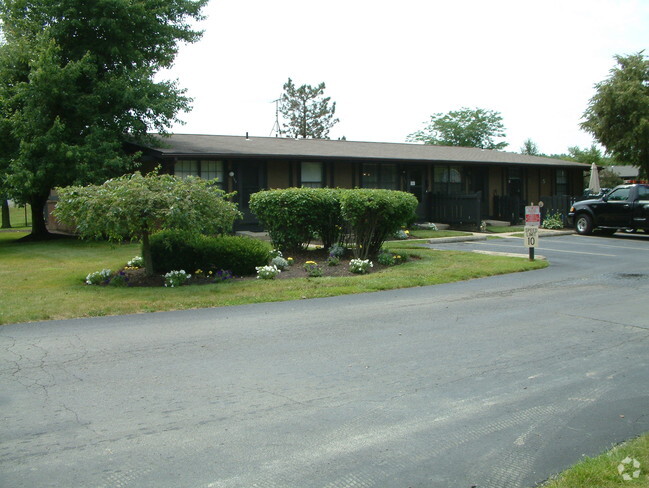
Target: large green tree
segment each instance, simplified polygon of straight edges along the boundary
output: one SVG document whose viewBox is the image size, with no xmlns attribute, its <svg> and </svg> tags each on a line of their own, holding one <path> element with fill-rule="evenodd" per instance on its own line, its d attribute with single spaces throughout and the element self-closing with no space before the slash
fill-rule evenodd
<svg viewBox="0 0 649 488">
<path fill-rule="evenodd" d="M 283 124 L 285 133 L 290 137 L 301 138 L 328 139 L 329 130 L 340 120 L 334 118 L 336 103 L 331 101 L 330 97 L 324 97 L 324 91 L 326 87 L 324 82 L 314 87 L 306 84 L 296 87 L 290 77 L 283 87 L 284 91 L 280 100 L 279 110 L 286 122 Z"/>
<path fill-rule="evenodd" d="M 591 165 L 593 163 L 600 167 L 599 174 L 600 186 L 603 188 L 612 188 L 623 183 L 623 179 L 609 167 L 617 163 L 614 159 L 602 153 L 602 150 L 593 144 L 588 148 L 581 148 L 577 146 L 573 146 L 568 149 L 568 155 L 564 156 L 564 159 L 571 160 Z M 590 171 L 584 173 L 584 187 L 588 186 L 590 175 Z"/>
<path fill-rule="evenodd" d="M 76 186 L 57 188 L 59 199 L 54 214 L 62 222 L 76 228 L 77 232 L 84 238 L 108 238 L 112 240 L 139 239 L 142 243 L 142 254 L 147 274 L 153 274 L 153 266 L 149 236 L 160 229 L 180 229 L 209 234 L 222 234 L 231 232 L 235 220 L 241 216 L 234 203 L 227 200 L 232 196 L 214 186 L 212 181 L 193 177 L 181 179 L 171 175 L 159 175 L 154 172 L 144 176 L 137 172 L 109 180 L 100 185 Z"/>
<path fill-rule="evenodd" d="M 174 81 L 154 81 L 154 76 L 163 68 L 171 66 L 181 42 L 193 42 L 200 38 L 201 32 L 191 29 L 188 20 L 201 18 L 200 11 L 208 0 L 26 0 L 0 0 L 0 18 L 3 38 L 0 47 L 0 176 L 9 196 L 19 203 L 30 203 L 32 210 L 32 238 L 48 237 L 42 210 L 52 187 L 74 184 L 97 183 L 135 168 L 135 157 L 124 149 L 127 142 L 147 142 L 149 130 L 164 132 L 175 121 L 178 113 L 189 109 L 190 100 Z"/>
<path fill-rule="evenodd" d="M 503 141 L 499 142 L 495 141 L 506 136 L 501 114 L 495 111 L 478 108 L 472 109 L 466 107 L 459 110 L 446 113 L 439 113 L 432 115 L 429 123 L 425 128 L 410 134 L 407 138 L 407 142 L 423 142 L 424 144 L 482 148 L 499 150 L 509 145 Z"/>
<path fill-rule="evenodd" d="M 591 99 L 584 115 L 584 121 L 581 125 L 583 129 L 590 133 L 606 148 L 607 152 L 616 159 L 638 167 L 645 176 L 649 176 L 649 58 L 641 52 L 626 56 L 615 56 L 617 64 L 611 71 L 607 79 L 595 85 L 596 93 Z"/>
</svg>

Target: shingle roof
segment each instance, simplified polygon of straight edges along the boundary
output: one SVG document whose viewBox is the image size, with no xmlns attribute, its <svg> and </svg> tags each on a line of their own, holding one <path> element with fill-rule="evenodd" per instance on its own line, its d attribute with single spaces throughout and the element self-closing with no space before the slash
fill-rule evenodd
<svg viewBox="0 0 649 488">
<path fill-rule="evenodd" d="M 589 165 L 580 163 L 544 157 L 524 155 L 515 153 L 475 148 L 424 145 L 411 143 L 386 143 L 262 137 L 178 134 L 174 134 L 166 137 L 159 137 L 161 144 L 153 150 L 166 157 L 219 157 L 228 158 L 261 157 L 295 159 L 311 158 L 345 160 L 378 160 L 389 161 L 479 163 L 533 165 L 589 168 Z"/>
</svg>

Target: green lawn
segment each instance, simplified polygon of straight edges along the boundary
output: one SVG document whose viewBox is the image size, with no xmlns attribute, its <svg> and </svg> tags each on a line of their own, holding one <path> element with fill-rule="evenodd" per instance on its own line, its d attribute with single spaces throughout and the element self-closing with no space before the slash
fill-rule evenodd
<svg viewBox="0 0 649 488">
<path fill-rule="evenodd" d="M 594 458 L 585 458 L 579 463 L 542 485 L 542 488 L 608 488 L 622 486 L 632 488 L 649 488 L 649 433 L 639 437 L 614 448 L 609 451 Z M 624 479 L 623 474 L 627 474 L 630 479 Z M 636 472 L 638 477 L 633 477 Z"/>
<path fill-rule="evenodd" d="M 73 239 L 62 239 L 46 242 L 17 242 L 18 238 L 25 234 L 13 232 L 1 232 L 0 238 L 0 324 L 32 321 L 223 306 L 330 296 L 436 284 L 506 273 L 536 269 L 547 266 L 545 262 L 454 252 L 445 252 L 419 248 L 411 241 L 391 243 L 389 247 L 396 250 L 409 248 L 407 252 L 420 258 L 398 266 L 364 276 L 332 277 L 310 279 L 272 280 L 238 280 L 209 285 L 174 288 L 134 288 L 86 286 L 84 280 L 88 273 L 106 268 L 117 270 L 124 266 L 127 261 L 141 252 L 138 244 L 113 245 L 103 242 L 86 242 Z"/>
<path fill-rule="evenodd" d="M 25 207 L 18 207 L 10 206 L 10 222 L 12 228 L 22 228 L 31 226 L 31 210 L 29 204 Z M 24 213 L 26 209 L 27 213 Z"/>
</svg>

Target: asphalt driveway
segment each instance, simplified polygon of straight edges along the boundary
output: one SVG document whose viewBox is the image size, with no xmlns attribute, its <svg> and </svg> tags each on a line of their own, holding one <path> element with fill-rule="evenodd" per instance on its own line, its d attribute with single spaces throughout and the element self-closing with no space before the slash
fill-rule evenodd
<svg viewBox="0 0 649 488">
<path fill-rule="evenodd" d="M 453 284 L 342 297 L 191 311 L 13 325 L 0 327 L 0 486 L 15 487 L 495 487 L 529 487 L 579 460 L 583 454 L 594 455 L 623 440 L 649 430 L 649 321 L 646 304 L 649 288 L 649 238 L 629 236 L 609 238 L 566 236 L 543 239 L 537 253 L 548 257 L 552 266 L 543 270 Z M 439 247 L 525 253 L 520 240 L 504 239 Z"/>
</svg>

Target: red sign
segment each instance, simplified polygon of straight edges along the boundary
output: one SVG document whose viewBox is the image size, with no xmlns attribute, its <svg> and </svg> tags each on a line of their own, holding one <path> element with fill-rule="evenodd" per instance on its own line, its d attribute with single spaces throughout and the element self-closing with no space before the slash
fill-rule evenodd
<svg viewBox="0 0 649 488">
<path fill-rule="evenodd" d="M 528 226 L 540 227 L 541 219 L 540 210 L 540 206 L 525 206 L 525 225 Z"/>
</svg>

